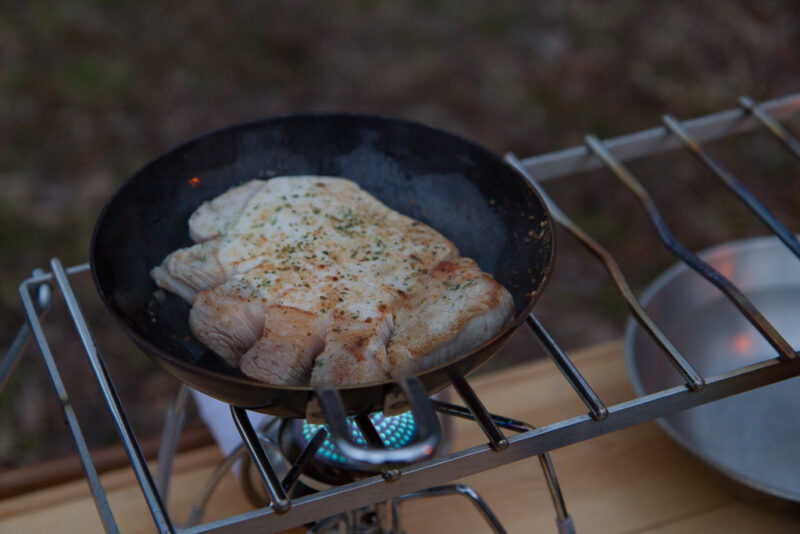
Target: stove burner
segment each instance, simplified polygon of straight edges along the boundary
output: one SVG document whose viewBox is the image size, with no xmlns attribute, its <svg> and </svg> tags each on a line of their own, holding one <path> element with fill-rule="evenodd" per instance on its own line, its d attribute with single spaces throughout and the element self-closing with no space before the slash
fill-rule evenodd
<svg viewBox="0 0 800 534">
<path fill-rule="evenodd" d="M 360 467 L 347 460 L 328 436 L 306 469 L 305 474 L 323 483 L 335 485 L 343 484 L 378 473 Z M 369 415 L 370 419 L 386 447 L 390 449 L 398 448 L 408 444 L 417 437 L 416 423 L 410 411 L 394 416 L 386 416 L 377 412 Z M 285 455 L 292 461 L 296 459 L 322 425 L 311 424 L 303 420 L 286 420 L 280 432 L 280 443 Z M 348 423 L 353 440 L 359 444 L 365 444 L 364 438 L 353 420 L 349 418 Z"/>
<path fill-rule="evenodd" d="M 369 416 L 372 422 L 385 445 L 390 449 L 401 447 L 409 443 L 414 437 L 416 433 L 416 428 L 414 419 L 410 412 L 388 417 L 376 412 Z M 335 464 L 341 467 L 346 467 L 352 465 L 349 460 L 342 456 L 338 449 L 328 436 L 317 453 L 316 458 L 322 462 Z M 307 445 L 318 429 L 324 426 L 308 423 L 304 420 L 301 426 L 302 446 Z M 354 441 L 360 445 L 365 445 L 365 441 L 360 431 L 352 419 L 347 421 Z"/>
</svg>

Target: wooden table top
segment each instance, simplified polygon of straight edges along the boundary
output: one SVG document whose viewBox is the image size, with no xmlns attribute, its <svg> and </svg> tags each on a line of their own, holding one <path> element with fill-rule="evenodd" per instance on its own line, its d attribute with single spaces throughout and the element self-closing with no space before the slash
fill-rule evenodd
<svg viewBox="0 0 800 534">
<path fill-rule="evenodd" d="M 666 437 L 654 423 L 646 423 L 551 452 L 570 514 L 579 533 L 793 533 L 800 532 L 800 517 L 786 516 L 739 500 L 725 483 L 719 481 L 705 466 Z M 541 426 L 586 412 L 584 407 L 550 361 L 539 361 L 482 376 L 471 382 L 489 410 Z M 532 458 L 460 480 L 474 487 L 485 499 L 510 533 L 555 532 L 555 515 L 537 459 Z M 102 528 L 85 481 L 77 481 L 50 487 L 0 501 L 0 533 L 33 532 L 102 532 Z M 450 532 L 487 533 L 487 526 L 465 498 L 447 496 L 403 503 L 402 525 L 408 534 Z M 633 397 L 623 366 L 621 344 L 617 342 L 576 351 L 571 357 L 604 401 L 611 405 Z M 182 453 L 176 458 L 168 505 L 175 524 L 182 524 L 202 485 L 221 458 L 215 445 Z M 121 529 L 125 533 L 150 533 L 155 529 L 132 471 L 126 467 L 100 476 Z M 212 498 L 205 519 L 216 519 L 251 510 L 233 474 L 226 475 Z M 452 429 L 452 447 L 458 449 L 482 443 L 483 437 L 474 422 L 455 420 Z"/>
</svg>

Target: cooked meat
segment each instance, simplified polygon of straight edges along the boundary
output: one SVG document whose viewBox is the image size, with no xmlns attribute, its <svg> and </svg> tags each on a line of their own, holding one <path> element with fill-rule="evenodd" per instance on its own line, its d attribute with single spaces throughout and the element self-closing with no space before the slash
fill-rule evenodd
<svg viewBox="0 0 800 534">
<path fill-rule="evenodd" d="M 320 269 L 307 273 L 301 272 L 282 264 L 265 261 L 247 273 L 235 275 L 221 286 L 197 294 L 190 312 L 190 327 L 197 338 L 233 365 L 238 365 L 241 357 L 264 333 L 268 311 L 275 306 L 288 306 L 313 312 L 319 301 L 318 296 L 328 289 Z"/>
<path fill-rule="evenodd" d="M 151 275 L 159 286 L 177 294 L 191 304 L 197 292 L 212 289 L 224 283 L 229 278 L 217 258 L 219 239 L 215 239 L 186 248 L 178 250 L 168 255 L 161 265 L 151 269 Z"/>
<path fill-rule="evenodd" d="M 328 331 L 323 352 L 316 358 L 311 376 L 311 385 L 327 384 L 340 385 L 367 383 L 386 380 L 390 377 L 385 369 L 386 353 L 386 346 L 393 328 L 392 314 L 382 314 L 377 323 L 344 319 L 333 321 L 332 326 Z"/>
<path fill-rule="evenodd" d="M 203 203 L 191 216 L 189 220 L 189 230 L 191 239 L 196 242 L 202 242 L 223 234 L 228 224 L 235 220 L 243 209 L 249 198 L 264 186 L 266 182 L 259 180 L 252 180 L 240 186 L 232 188 L 210 201 Z"/>
<path fill-rule="evenodd" d="M 270 383 L 294 385 L 308 385 L 314 360 L 325 346 L 325 334 L 330 320 L 327 314 L 316 313 L 288 306 L 276 305 L 268 308 L 262 337 L 242 356 L 241 369 L 245 374 Z"/>
<path fill-rule="evenodd" d="M 198 293 L 195 298 L 189 317 L 191 330 L 198 339 L 232 365 L 238 365 L 241 355 L 257 341 L 263 331 L 267 306 L 266 299 L 262 299 L 259 288 L 252 285 L 250 280 L 243 276 L 237 276 L 215 289 Z"/>
<path fill-rule="evenodd" d="M 316 268 L 303 272 L 292 269 L 281 271 L 272 264 L 265 268 L 263 264 L 247 275 L 265 287 L 261 290 L 262 299 L 270 304 L 267 310 L 261 339 L 243 355 L 241 363 L 241 371 L 249 376 L 271 383 L 308 385 L 314 359 L 324 349 L 326 332 L 330 321 L 331 307 L 325 303 L 337 300 L 338 288 L 332 279 L 337 277 L 330 268 Z"/>
<path fill-rule="evenodd" d="M 514 311 L 509 293 L 468 259 L 459 257 L 456 247 L 432 228 L 388 208 L 350 181 L 339 178 L 309 176 L 274 178 L 265 182 L 254 180 L 203 204 L 190 218 L 191 237 L 204 243 L 171 253 L 152 273 L 156 283 L 193 303 L 189 324 L 197 338 L 249 376 L 272 384 L 351 384 L 384 380 L 397 373 L 412 372 L 437 364 L 480 345 L 503 327 Z"/>
<path fill-rule="evenodd" d="M 386 346 L 394 328 L 393 312 L 402 304 L 403 298 L 390 284 L 376 284 L 365 281 L 360 283 L 347 283 L 346 297 L 336 308 L 326 337 L 325 350 L 316 358 L 311 378 L 311 384 L 316 385 L 326 383 L 336 385 L 373 382 L 387 379 Z"/>
<path fill-rule="evenodd" d="M 478 347 L 490 339 L 513 318 L 514 307 L 512 298 L 508 291 L 480 269 L 472 259 L 463 257 L 455 260 L 442 262 L 423 279 L 405 304 L 397 313 L 396 321 L 398 325 L 389 342 L 388 351 L 388 360 L 392 374 L 414 373 L 434 367 Z"/>
</svg>

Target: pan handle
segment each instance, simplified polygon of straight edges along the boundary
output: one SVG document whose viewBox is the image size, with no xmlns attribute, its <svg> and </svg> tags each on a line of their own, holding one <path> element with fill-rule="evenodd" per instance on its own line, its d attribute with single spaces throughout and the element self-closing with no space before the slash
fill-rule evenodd
<svg viewBox="0 0 800 534">
<path fill-rule="evenodd" d="M 363 468 L 383 470 L 397 468 L 424 460 L 435 453 L 441 440 L 441 430 L 438 418 L 422 384 L 415 376 L 405 376 L 397 379 L 398 384 L 405 394 L 418 429 L 418 438 L 413 442 L 400 448 L 388 449 L 380 443 L 375 443 L 374 437 L 365 436 L 368 446 L 358 444 L 353 440 L 346 419 L 346 412 L 340 395 L 333 386 L 325 385 L 316 387 L 315 392 L 332 439 L 343 455 Z"/>
</svg>

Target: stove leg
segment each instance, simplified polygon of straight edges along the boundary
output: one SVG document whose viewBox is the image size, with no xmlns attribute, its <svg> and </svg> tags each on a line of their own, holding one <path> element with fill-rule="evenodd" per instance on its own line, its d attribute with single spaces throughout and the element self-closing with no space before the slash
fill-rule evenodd
<svg viewBox="0 0 800 534">
<path fill-rule="evenodd" d="M 14 339 L 6 354 L 0 362 L 0 394 L 1 394 L 8 380 L 15 370 L 30 341 L 31 331 L 29 324 L 25 322 Z M 34 289 L 35 297 L 34 305 L 40 320 L 49 309 L 52 302 L 52 288 L 48 283 L 43 282 Z M 33 276 L 39 276 L 46 273 L 40 269 L 33 270 Z"/>
<path fill-rule="evenodd" d="M 556 525 L 559 534 L 575 534 L 575 529 L 572 517 L 568 514 L 555 472 L 555 470 L 551 461 L 549 454 L 545 453 L 538 456 L 554 506 L 556 510 Z"/>
<path fill-rule="evenodd" d="M 496 516 L 485 501 L 482 498 L 473 488 L 464 484 L 455 484 L 430 488 L 398 497 L 392 501 L 392 512 L 393 534 L 400 534 L 398 512 L 399 504 L 406 500 L 449 495 L 461 495 L 469 499 L 481 514 L 494 533 L 499 534 L 506 534 L 506 531 Z"/>
<path fill-rule="evenodd" d="M 223 478 L 239 459 L 246 462 L 249 458 L 245 443 L 240 443 L 224 458 L 218 464 L 214 471 L 207 480 L 202 490 L 192 506 L 187 520 L 183 528 L 187 528 L 199 525 L 203 519 L 208 503 L 214 491 Z M 241 479 L 245 493 L 255 506 L 264 506 L 267 502 L 255 502 L 252 497 L 257 492 L 248 484 L 244 483 L 249 480 L 247 473 L 248 468 L 243 466 Z M 257 430 L 263 446 L 277 447 L 264 435 L 279 419 L 270 419 Z M 260 495 L 259 500 L 263 501 Z"/>
<path fill-rule="evenodd" d="M 567 511 L 564 500 L 549 453 L 545 452 L 538 456 L 557 516 L 556 523 L 559 534 L 574 534 L 575 530 L 573 522 Z M 536 429 L 533 425 L 514 419 L 493 414 L 487 414 L 490 418 L 491 423 L 497 427 L 508 429 L 518 432 L 526 432 Z M 434 408 L 441 413 L 462 418 L 476 420 L 475 415 L 471 411 L 464 407 L 438 400 L 432 400 Z M 393 511 L 397 509 L 394 505 Z"/>
<path fill-rule="evenodd" d="M 333 528 L 337 526 L 336 531 L 341 532 L 343 526 L 345 533 L 350 532 L 350 522 L 348 514 L 342 514 L 340 515 L 334 516 L 321 520 L 317 522 L 308 529 L 308 534 L 318 534 L 333 533 Z"/>
<path fill-rule="evenodd" d="M 186 384 L 181 384 L 173 404 L 169 409 L 167 413 L 162 433 L 162 437 L 158 453 L 156 475 L 156 486 L 161 496 L 162 500 L 166 503 L 174 458 L 185 418 L 185 409 L 188 390 Z"/>
<path fill-rule="evenodd" d="M 1 394 L 8 380 L 15 370 L 21 359 L 21 357 L 28 345 L 30 338 L 31 331 L 28 324 L 24 323 L 17 334 L 4 357 L 0 362 L 0 394 Z"/>
<path fill-rule="evenodd" d="M 227 472 L 231 469 L 234 463 L 246 455 L 245 445 L 242 443 L 237 447 L 217 465 L 217 467 L 208 479 L 199 496 L 191 507 L 189 516 L 183 528 L 187 528 L 195 526 L 201 523 L 209 500 L 214 490 Z"/>
</svg>

